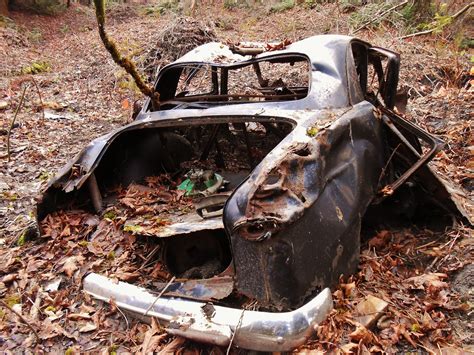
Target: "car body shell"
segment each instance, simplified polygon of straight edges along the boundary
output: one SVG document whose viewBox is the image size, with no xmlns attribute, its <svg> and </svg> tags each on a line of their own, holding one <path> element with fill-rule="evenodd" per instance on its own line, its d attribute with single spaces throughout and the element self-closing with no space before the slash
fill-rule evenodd
<svg viewBox="0 0 474 355">
<path fill-rule="evenodd" d="M 293 126 L 292 131 L 263 159 L 228 197 L 220 219 L 231 248 L 232 256 L 231 278 L 235 291 L 257 300 L 262 306 L 275 310 L 297 310 L 327 287 L 334 285 L 341 275 L 355 273 L 359 257 L 361 224 L 370 204 L 379 197 L 382 187 L 394 181 L 386 174 L 394 134 L 389 132 L 384 120 L 400 116 L 392 112 L 398 77 L 398 56 L 392 52 L 376 48 L 365 42 L 348 36 L 325 35 L 311 37 L 274 51 L 265 51 L 253 56 L 243 56 L 222 43 L 211 43 L 198 47 L 159 72 L 155 85 L 163 100 L 172 100 L 176 79 L 172 72 L 184 64 L 210 63 L 217 67 L 229 67 L 276 58 L 304 56 L 310 63 L 310 81 L 307 96 L 297 100 L 213 104 L 205 108 L 190 107 L 170 110 L 152 110 L 149 99 L 133 122 L 93 141 L 52 180 L 38 205 L 38 219 L 42 219 L 49 213 L 67 205 L 73 195 L 94 204 L 94 175 L 107 151 L 112 149 L 121 138 L 135 131 L 231 122 L 287 122 Z M 364 89 L 368 82 L 361 81 L 360 60 L 354 60 L 354 47 L 382 55 L 386 53 L 393 64 L 381 81 L 385 103 L 369 99 Z M 458 207 L 441 181 L 424 164 L 416 170 L 429 187 L 432 200 L 445 201 L 443 211 L 459 215 Z M 289 350 L 307 337 L 306 329 L 295 343 L 271 346 L 266 342 L 253 348 L 248 339 L 242 341 L 242 346 L 259 350 Z M 421 155 L 407 150 L 407 160 L 413 165 Z M 278 344 L 277 335 L 269 338 L 270 344 Z M 409 132 L 405 132 L 411 142 L 418 140 Z M 216 58 L 226 58 L 225 62 L 215 62 Z M 103 294 L 99 299 L 108 300 Z"/>
</svg>

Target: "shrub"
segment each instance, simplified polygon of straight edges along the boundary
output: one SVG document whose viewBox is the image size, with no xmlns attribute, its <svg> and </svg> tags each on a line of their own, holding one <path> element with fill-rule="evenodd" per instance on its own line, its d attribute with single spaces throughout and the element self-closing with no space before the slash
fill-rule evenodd
<svg viewBox="0 0 474 355">
<path fill-rule="evenodd" d="M 293 8 L 295 5 L 295 1 L 293 0 L 282 0 L 284 1 L 279 1 L 279 2 L 272 6 L 271 5 L 270 12 L 273 13 L 274 13 L 286 11 Z"/>
<path fill-rule="evenodd" d="M 40 73 L 47 72 L 51 69 L 50 64 L 46 61 L 35 61 L 29 65 L 22 68 L 21 71 L 22 74 L 32 74 L 32 75 Z"/>
</svg>

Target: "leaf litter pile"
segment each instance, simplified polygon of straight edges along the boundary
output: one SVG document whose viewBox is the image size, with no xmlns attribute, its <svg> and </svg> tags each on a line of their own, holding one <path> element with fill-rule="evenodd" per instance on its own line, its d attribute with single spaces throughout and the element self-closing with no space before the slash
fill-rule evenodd
<svg viewBox="0 0 474 355">
<path fill-rule="evenodd" d="M 114 350 L 142 351 L 165 350 L 171 347 L 202 350 L 201 346 L 165 335 L 156 322 L 149 326 L 130 317 L 115 306 L 103 304 L 93 300 L 81 291 L 81 279 L 87 273 L 93 271 L 118 280 L 139 284 L 153 289 L 153 283 L 167 281 L 171 277 L 159 262 L 155 262 L 156 244 L 132 234 L 131 228 L 124 228 L 125 217 L 119 211 L 129 215 L 153 212 L 157 200 L 163 199 L 164 193 L 151 194 L 149 190 L 132 185 L 120 194 L 119 205 L 125 209 L 109 209 L 101 217 L 82 211 L 61 211 L 50 214 L 41 223 L 44 234 L 31 240 L 24 240 L 24 245 L 2 250 L 0 254 L 3 265 L 0 286 L 1 298 L 11 311 L 4 308 L 1 315 L 0 329 L 5 336 L 3 347 L 11 350 L 19 346 L 53 351 L 68 348 L 75 350 Z M 335 307 L 327 320 L 316 328 L 317 337 L 299 351 L 308 349 L 354 351 L 395 351 L 405 347 L 435 350 L 439 347 L 458 347 L 459 342 L 448 322 L 449 318 L 470 309 L 473 300 L 450 289 L 447 282 L 451 274 L 472 260 L 474 249 L 469 229 L 460 226 L 447 233 L 436 233 L 426 230 L 381 231 L 367 241 L 361 255 L 360 271 L 356 275 L 341 281 L 334 293 Z M 187 202 L 175 202 L 176 194 L 169 192 L 165 199 L 177 208 L 187 208 Z M 14 312 L 22 314 L 20 319 Z M 225 349 L 214 349 L 221 352 Z"/>
<path fill-rule="evenodd" d="M 32 198 L 57 169 L 90 139 L 128 121 L 130 104 L 136 99 L 136 93 L 127 93 L 122 84 L 123 74 L 117 73 L 98 39 L 90 9 L 79 7 L 54 20 L 58 34 L 45 30 L 43 39 L 35 44 L 32 37 L 11 28 L 0 33 L 4 39 L 7 33 L 14 41 L 0 41 L 0 47 L 6 43 L 10 54 L 2 64 L 1 99 L 8 98 L 9 108 L 0 110 L 9 120 L 2 120 L 0 133 L 3 137 L 21 95 L 22 78 L 18 66 L 27 67 L 41 53 L 55 53 L 48 58 L 51 72 L 35 75 L 44 100 L 41 105 L 33 90 L 28 91 L 24 107 L 18 115 L 19 126 L 12 131 L 12 161 L 2 166 L 2 233 L 0 255 L 0 349 L 5 352 L 23 349 L 32 352 L 65 352 L 86 351 L 106 353 L 125 351 L 142 352 L 225 353 L 226 349 L 202 345 L 166 334 L 157 322 L 146 324 L 131 317 L 113 304 L 107 305 L 91 299 L 81 291 L 81 278 L 91 271 L 151 288 L 170 279 L 168 271 L 157 261 L 157 240 L 140 236 L 136 226 L 124 223 L 127 219 L 138 216 L 147 220 L 151 227 L 159 229 L 167 224 L 166 218 L 155 218 L 158 212 L 170 207 L 185 211 L 191 207 L 189 201 L 172 189 L 160 189 L 161 183 L 148 181 L 147 186 L 135 185 L 115 191 L 120 202 L 100 216 L 82 211 L 60 211 L 47 216 L 41 223 L 44 234 L 39 236 L 24 224 L 32 219 L 27 210 L 34 202 Z M 334 309 L 328 318 L 315 329 L 316 336 L 296 352 L 332 351 L 349 353 L 411 351 L 415 348 L 435 353 L 443 348 L 447 354 L 473 345 L 472 292 L 474 286 L 472 262 L 474 246 L 472 229 L 461 224 L 443 232 L 416 229 L 382 230 L 367 236 L 362 248 L 359 272 L 350 278 L 341 279 L 334 291 Z M 449 56 L 443 59 L 432 53 L 439 39 L 435 38 L 430 42 L 392 43 L 393 49 L 402 52 L 401 83 L 411 89 L 408 117 L 426 129 L 442 137 L 449 144 L 434 160 L 437 170 L 472 192 L 472 152 L 473 138 L 472 113 L 473 73 L 463 64 L 449 75 L 449 69 L 455 61 Z M 323 31 L 347 31 L 347 20 L 328 5 L 316 10 L 267 15 L 257 20 L 244 9 L 234 9 L 235 16 L 227 12 L 215 30 L 218 38 L 241 40 L 285 38 L 289 34 L 281 32 L 290 15 L 297 24 L 299 38 Z M 142 47 L 147 48 L 156 19 L 129 16 L 124 23 L 118 21 L 110 26 L 113 35 L 134 50 L 127 37 L 139 38 Z M 361 35 L 370 42 L 386 46 L 393 34 L 389 28 L 385 36 L 371 32 Z M 34 23 L 35 29 L 50 28 L 50 18 L 25 18 L 24 23 Z M 72 17 L 80 31 L 72 37 L 60 32 Z M 142 65 L 147 69 L 159 64 L 160 52 L 144 52 L 150 59 Z M 39 105 L 59 116 L 41 120 L 37 119 Z M 254 33 L 244 26 L 255 20 Z M 327 18 L 337 19 L 328 26 Z M 170 19 L 164 16 L 159 20 L 165 23 Z M 213 8 L 202 11 L 212 14 Z M 462 77 L 462 86 L 455 81 Z"/>
</svg>

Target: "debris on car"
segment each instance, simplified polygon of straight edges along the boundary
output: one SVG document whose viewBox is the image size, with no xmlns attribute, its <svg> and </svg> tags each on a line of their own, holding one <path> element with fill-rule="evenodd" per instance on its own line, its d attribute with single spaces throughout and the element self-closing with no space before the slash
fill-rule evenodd
<svg viewBox="0 0 474 355">
<path fill-rule="evenodd" d="M 298 42 L 246 47 L 208 42 L 161 69 L 155 82 L 161 101 L 159 109 L 153 110 L 148 100 L 134 122 L 93 141 L 52 180 L 37 206 L 37 220 L 43 221 L 59 210 L 82 210 L 119 221 L 123 232 L 153 240 L 157 245 L 161 275 L 150 290 L 92 272 L 84 277 L 83 286 L 87 294 L 143 317 L 156 317 L 165 323 L 167 332 L 191 339 L 225 346 L 231 343 L 242 348 L 265 351 L 288 351 L 304 343 L 332 308 L 331 288 L 341 276 L 353 274 L 358 266 L 361 229 L 383 224 L 436 222 L 445 225 L 452 223 L 452 217 L 469 220 L 469 214 L 464 211 L 462 193 L 437 176 L 427 164 L 442 146 L 441 141 L 395 113 L 400 60 L 397 54 L 348 36 L 326 35 L 311 37 Z M 104 232 L 96 222 L 87 237 L 91 240 Z"/>
</svg>

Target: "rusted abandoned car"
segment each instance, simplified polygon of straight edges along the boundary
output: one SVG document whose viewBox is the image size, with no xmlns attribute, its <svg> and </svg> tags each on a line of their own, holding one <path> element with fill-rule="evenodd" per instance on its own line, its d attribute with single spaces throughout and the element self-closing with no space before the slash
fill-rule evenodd
<svg viewBox="0 0 474 355">
<path fill-rule="evenodd" d="M 201 46 L 161 69 L 154 85 L 160 96 L 160 107 L 153 107 L 148 100 L 134 122 L 93 141 L 51 181 L 37 207 L 39 221 L 55 210 L 80 207 L 102 213 L 117 202 L 117 185 L 128 190 L 121 203 L 145 190 L 154 196 L 145 214 L 136 209 L 125 215 L 124 229 L 135 234 L 157 238 L 161 245 L 160 260 L 174 278 L 160 289 L 148 290 L 92 273 L 83 279 L 83 290 L 100 300 L 109 301 L 112 297 L 118 306 L 139 315 L 156 317 L 165 322 L 170 333 L 201 341 L 222 345 L 232 344 L 248 349 L 285 352 L 303 343 L 332 308 L 330 287 L 343 275 L 353 274 L 358 264 L 361 229 L 384 223 L 405 221 L 425 223 L 431 219 L 441 223 L 453 215 L 462 217 L 454 195 L 426 164 L 442 146 L 439 140 L 402 118 L 395 110 L 400 60 L 396 53 L 348 36 L 325 35 L 312 37 L 292 44 L 268 45 L 232 45 L 212 43 Z M 258 301 L 258 311 L 243 307 L 243 297 Z"/>
</svg>

